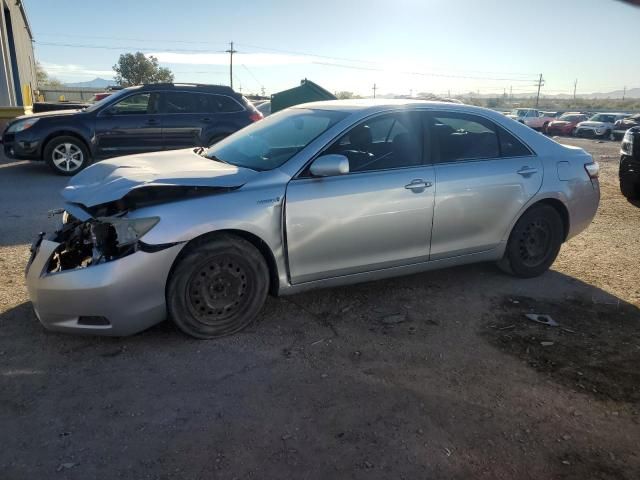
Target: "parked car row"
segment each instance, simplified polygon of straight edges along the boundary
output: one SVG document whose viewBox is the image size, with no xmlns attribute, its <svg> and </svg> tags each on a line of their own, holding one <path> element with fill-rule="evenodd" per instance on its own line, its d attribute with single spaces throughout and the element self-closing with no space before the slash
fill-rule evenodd
<svg viewBox="0 0 640 480">
<path fill-rule="evenodd" d="M 622 113 L 597 113 L 593 114 L 586 112 L 548 112 L 530 108 L 516 108 L 504 115 L 526 125 L 549 135 L 568 135 L 580 137 L 599 138 L 605 138 L 613 140 L 620 140 L 628 129 L 635 126 L 640 126 L 640 114 L 631 115 Z"/>
<path fill-rule="evenodd" d="M 264 117 L 248 100 L 228 87 L 196 84 L 154 84 L 127 88 L 113 92 L 101 100 L 81 110 L 57 111 L 18 117 L 7 125 L 2 137 L 5 155 L 11 159 L 44 160 L 54 172 L 63 175 L 74 175 L 95 160 L 123 155 L 198 146 L 207 147 L 240 129 Z"/>
</svg>

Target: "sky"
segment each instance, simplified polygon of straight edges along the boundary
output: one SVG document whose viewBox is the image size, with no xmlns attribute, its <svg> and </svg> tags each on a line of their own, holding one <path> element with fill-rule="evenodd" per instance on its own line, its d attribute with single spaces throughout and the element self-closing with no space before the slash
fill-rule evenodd
<svg viewBox="0 0 640 480">
<path fill-rule="evenodd" d="M 272 93 L 298 85 L 305 77 L 332 91 L 348 91 L 371 97 L 375 83 L 378 94 L 414 94 L 428 92 L 443 95 L 456 95 L 470 92 L 515 94 L 535 91 L 540 73 L 544 77 L 543 94 L 572 93 L 577 78 L 577 93 L 605 92 L 640 86 L 640 62 L 630 48 L 630 38 L 639 33 L 640 9 L 616 0 L 366 0 L 325 0 L 311 3 L 298 0 L 248 0 L 235 2 L 215 0 L 64 0 L 23 0 L 35 40 L 36 57 L 50 75 L 65 82 L 84 81 L 98 77 L 113 78 L 112 68 L 121 53 L 140 51 L 156 56 L 162 65 L 173 70 L 176 82 L 229 84 L 229 42 L 234 41 L 234 88 L 245 93 Z"/>
</svg>

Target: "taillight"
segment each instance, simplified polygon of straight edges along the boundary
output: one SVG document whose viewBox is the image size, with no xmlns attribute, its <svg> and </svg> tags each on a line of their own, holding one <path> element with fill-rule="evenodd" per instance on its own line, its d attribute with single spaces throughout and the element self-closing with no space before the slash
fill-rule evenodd
<svg viewBox="0 0 640 480">
<path fill-rule="evenodd" d="M 599 169 L 600 171 L 599 164 L 596 162 L 592 162 L 584 165 L 584 167 L 588 175 L 591 179 L 597 179 L 599 175 Z"/>
<path fill-rule="evenodd" d="M 257 110 L 250 114 L 250 117 L 249 117 L 252 122 L 255 122 L 260 120 L 264 118 L 262 114 L 258 111 Z"/>
</svg>

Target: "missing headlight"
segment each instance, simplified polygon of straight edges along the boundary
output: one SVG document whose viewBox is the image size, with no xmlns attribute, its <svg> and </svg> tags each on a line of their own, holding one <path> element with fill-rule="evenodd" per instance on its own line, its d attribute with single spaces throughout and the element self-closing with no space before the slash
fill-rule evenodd
<svg viewBox="0 0 640 480">
<path fill-rule="evenodd" d="M 55 240 L 61 244 L 55 251 L 48 265 L 48 272 L 55 272 L 86 267 L 112 261 L 126 256 L 138 250 L 138 239 L 159 222 L 159 217 L 140 219 L 129 219 L 118 217 L 105 217 L 82 222 L 69 215 L 62 227 L 57 233 Z"/>
</svg>

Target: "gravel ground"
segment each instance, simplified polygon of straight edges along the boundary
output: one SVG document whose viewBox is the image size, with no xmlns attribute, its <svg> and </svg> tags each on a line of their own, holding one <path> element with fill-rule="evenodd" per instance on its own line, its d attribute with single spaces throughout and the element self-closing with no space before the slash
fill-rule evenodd
<svg viewBox="0 0 640 480">
<path fill-rule="evenodd" d="M 216 341 L 197 341 L 184 337 L 167 322 L 133 337 L 117 339 L 61 335 L 44 331 L 32 313 L 22 278 L 30 237 L 48 223 L 45 211 L 60 204 L 56 193 L 65 180 L 49 175 L 44 165 L 0 161 L 0 265 L 3 271 L 0 292 L 0 478 L 137 479 L 397 478 L 498 479 L 640 479 L 640 375 L 640 288 L 637 277 L 640 254 L 640 210 L 620 196 L 617 185 L 618 143 L 571 139 L 565 142 L 584 147 L 601 163 L 602 204 L 591 228 L 564 246 L 554 268 L 539 279 L 517 280 L 499 273 L 493 265 L 477 265 L 269 300 L 257 325 L 245 333 Z M 550 313 L 561 326 L 550 327 L 526 320 L 524 313 Z"/>
</svg>

